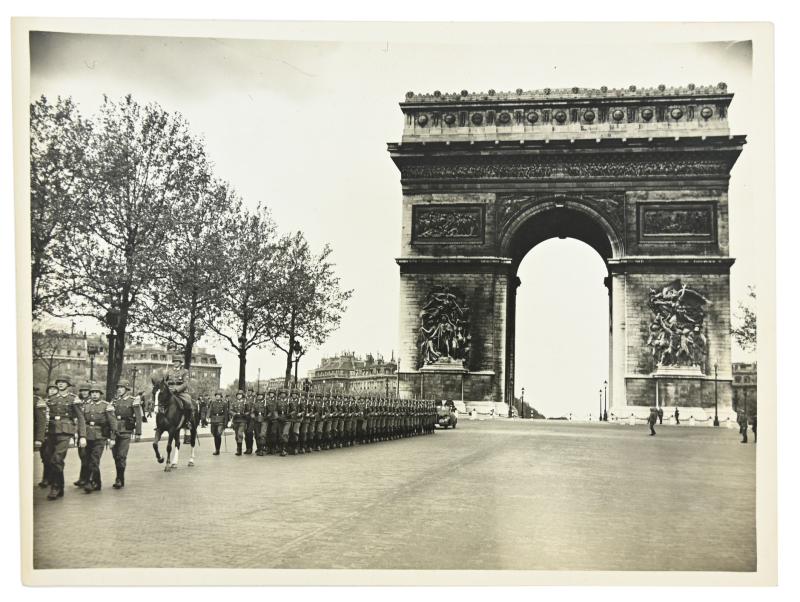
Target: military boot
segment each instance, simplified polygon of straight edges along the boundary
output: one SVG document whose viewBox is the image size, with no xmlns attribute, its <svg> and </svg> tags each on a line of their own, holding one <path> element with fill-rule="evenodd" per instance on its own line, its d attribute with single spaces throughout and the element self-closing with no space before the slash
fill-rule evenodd
<svg viewBox="0 0 800 602">
<path fill-rule="evenodd" d="M 50 483 L 47 480 L 43 479 L 38 483 L 38 487 L 44 489 L 50 487 Z"/>
<path fill-rule="evenodd" d="M 280 457 L 284 457 L 287 455 L 286 446 L 287 448 L 286 443 L 282 442 L 281 445 Z"/>
<path fill-rule="evenodd" d="M 63 489 L 55 485 L 51 485 L 51 489 L 47 496 L 47 499 L 52 501 L 58 498 L 63 497 L 64 494 Z"/>
<path fill-rule="evenodd" d="M 86 480 L 82 479 L 79 479 L 73 483 L 73 485 L 80 488 L 80 487 L 84 487 L 86 484 Z"/>
<path fill-rule="evenodd" d="M 237 443 L 237 450 L 235 454 L 237 456 L 241 456 L 242 454 L 242 445 L 241 443 Z"/>
</svg>

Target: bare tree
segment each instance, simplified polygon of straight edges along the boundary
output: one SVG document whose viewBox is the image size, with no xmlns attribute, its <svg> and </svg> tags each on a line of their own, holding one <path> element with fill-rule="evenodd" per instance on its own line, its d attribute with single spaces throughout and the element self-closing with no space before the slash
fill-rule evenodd
<svg viewBox="0 0 800 602">
<path fill-rule="evenodd" d="M 731 333 L 741 349 L 746 352 L 752 352 L 756 350 L 757 342 L 757 319 L 754 307 L 756 300 L 756 291 L 754 285 L 748 285 L 748 302 L 739 301 L 738 306 L 739 310 L 734 316 L 737 323 L 732 329 Z"/>
<path fill-rule="evenodd" d="M 34 330 L 32 334 L 32 342 L 33 358 L 34 364 L 39 363 L 46 371 L 46 384 L 49 384 L 52 380 L 54 373 L 61 365 L 69 363 L 73 358 L 66 356 L 65 352 L 70 345 L 72 338 L 68 333 L 58 330 L 46 329 L 44 330 Z"/>
</svg>

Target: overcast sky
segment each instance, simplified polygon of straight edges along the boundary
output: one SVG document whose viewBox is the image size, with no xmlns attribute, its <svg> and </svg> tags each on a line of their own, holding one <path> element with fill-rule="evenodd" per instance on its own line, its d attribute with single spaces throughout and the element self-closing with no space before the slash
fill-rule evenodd
<svg viewBox="0 0 800 602">
<path fill-rule="evenodd" d="M 758 120 L 750 76 L 750 43 L 580 46 L 567 39 L 562 45 L 486 45 L 334 43 L 108 36 L 46 33 L 31 35 L 31 97 L 73 96 L 86 115 L 95 112 L 105 93 L 114 99 L 131 92 L 139 102 L 154 102 L 186 116 L 194 132 L 204 137 L 218 176 L 231 182 L 250 206 L 265 201 L 283 231 L 302 229 L 317 249 L 330 242 L 344 286 L 356 290 L 341 327 L 322 349 L 312 350 L 301 360 L 301 374 L 325 356 L 344 350 L 390 354 L 397 344 L 399 276 L 394 259 L 399 255 L 401 199 L 400 177 L 386 150 L 386 142 L 400 140 L 403 122 L 398 104 L 408 89 L 420 92 L 557 87 L 612 87 L 727 83 L 735 96 L 729 115 L 733 133 L 749 134 L 751 140 L 732 172 L 730 195 L 731 255 L 737 259 L 732 271 L 732 306 L 745 297 L 746 285 L 757 282 L 758 273 L 753 251 L 755 206 L 748 157 Z M 518 309 L 517 385 L 546 415 L 597 413 L 597 395 L 608 370 L 607 302 L 602 259 L 587 246 L 574 240 L 551 240 L 538 246 L 522 262 Z M 248 379 L 282 374 L 282 357 L 261 349 L 248 357 Z M 223 367 L 223 386 L 237 376 L 237 357 L 209 340 Z M 744 357 L 734 348 L 734 359 Z"/>
</svg>

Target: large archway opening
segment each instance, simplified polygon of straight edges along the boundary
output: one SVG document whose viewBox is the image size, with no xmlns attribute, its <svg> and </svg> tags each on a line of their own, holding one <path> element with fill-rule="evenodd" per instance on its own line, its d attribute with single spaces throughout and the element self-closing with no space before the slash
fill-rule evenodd
<svg viewBox="0 0 800 602">
<path fill-rule="evenodd" d="M 513 221 L 505 239 L 505 252 L 511 257 L 514 280 L 508 306 L 508 332 L 507 395 L 509 400 L 524 397 L 525 402 L 547 417 L 598 421 L 608 406 L 611 356 L 611 302 L 608 260 L 620 253 L 621 245 L 610 226 L 584 205 L 558 201 L 521 214 Z"/>
<path fill-rule="evenodd" d="M 548 418 L 572 418 L 576 420 L 597 420 L 599 413 L 599 392 L 608 379 L 609 355 L 609 294 L 604 282 L 607 272 L 605 262 L 595 250 L 585 243 L 573 238 L 560 239 L 556 237 L 543 241 L 526 254 L 519 266 L 517 275 L 521 283 L 517 290 L 515 330 L 515 369 L 514 380 L 517 398 L 521 398 L 524 388 L 524 401 Z"/>
</svg>

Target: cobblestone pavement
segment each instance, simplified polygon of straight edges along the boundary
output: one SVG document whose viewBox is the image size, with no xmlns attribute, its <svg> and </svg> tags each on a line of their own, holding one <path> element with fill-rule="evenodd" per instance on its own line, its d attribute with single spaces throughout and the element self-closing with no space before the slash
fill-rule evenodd
<svg viewBox="0 0 800 602">
<path fill-rule="evenodd" d="M 497 420 L 477 421 L 461 420 L 457 429 L 426 436 L 293 457 L 234 456 L 233 436 L 227 436 L 227 452 L 213 458 L 211 439 L 201 437 L 197 465 L 189 469 L 184 446 L 178 471 L 167 473 L 156 463 L 149 443 L 132 444 L 125 490 L 113 491 L 113 461 L 109 452 L 103 455 L 104 490 L 88 495 L 71 486 L 63 499 L 48 503 L 42 489 L 34 492 L 34 562 L 36 568 L 135 567 L 448 569 L 695 570 L 755 571 L 755 444 L 740 445 L 736 430 L 664 425 L 650 438 L 646 426 Z M 66 460 L 69 483 L 78 477 L 77 452 L 72 448 Z M 37 482 L 42 470 L 36 458 Z"/>
</svg>

